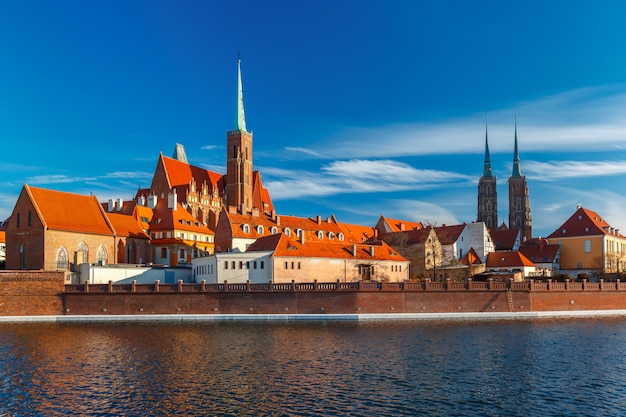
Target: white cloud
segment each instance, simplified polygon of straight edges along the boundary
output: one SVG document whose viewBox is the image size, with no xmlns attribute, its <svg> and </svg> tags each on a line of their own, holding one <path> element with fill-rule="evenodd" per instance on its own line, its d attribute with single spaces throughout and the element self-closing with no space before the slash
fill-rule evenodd
<svg viewBox="0 0 626 417">
<path fill-rule="evenodd" d="M 489 112 L 489 143 L 491 152 L 510 152 L 514 138 L 514 116 L 518 115 L 518 139 L 525 152 L 555 150 L 581 151 L 615 149 L 626 149 L 626 122 L 622 111 L 626 106 L 626 85 L 601 86 L 571 91 L 515 104 L 510 107 Z M 484 113 L 461 118 L 428 122 L 400 123 L 369 127 L 346 127 L 317 144 L 309 146 L 306 150 L 302 148 L 287 148 L 293 151 L 297 150 L 315 157 L 330 159 L 347 158 L 368 159 L 373 157 L 386 158 L 402 156 L 437 155 L 471 153 L 481 153 L 484 149 L 485 126 Z"/>
<path fill-rule="evenodd" d="M 549 181 L 553 181 L 568 178 L 585 178 L 626 174 L 626 160 L 620 160 L 616 161 L 551 161 L 547 162 L 531 161 L 524 162 L 524 170 L 528 173 L 528 177 L 532 177 L 534 180 Z"/>
<path fill-rule="evenodd" d="M 271 179 L 264 182 L 273 198 L 277 200 L 293 198 L 301 198 L 309 196 L 321 196 L 350 193 L 391 192 L 425 189 L 460 180 L 467 181 L 470 177 L 457 173 L 444 171 L 416 169 L 407 164 L 390 160 L 352 160 L 348 161 L 335 161 L 321 167 L 319 172 L 307 172 L 299 170 L 291 171 L 283 169 L 267 169 L 262 172 Z"/>
<path fill-rule="evenodd" d="M 294 152 L 307 154 L 316 157 L 321 157 L 322 155 L 318 152 L 306 148 L 296 147 L 284 147 L 284 149 L 290 152 Z"/>
</svg>

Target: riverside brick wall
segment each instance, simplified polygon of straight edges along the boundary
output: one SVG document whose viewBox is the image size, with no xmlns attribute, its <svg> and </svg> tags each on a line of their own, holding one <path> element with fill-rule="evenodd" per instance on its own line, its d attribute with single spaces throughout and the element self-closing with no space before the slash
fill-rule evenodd
<svg viewBox="0 0 626 417">
<path fill-rule="evenodd" d="M 56 315 L 61 314 L 62 308 L 62 299 L 61 295 L 64 289 L 65 272 L 33 271 L 0 271 L 0 316 Z"/>
<path fill-rule="evenodd" d="M 107 314 L 115 315 L 150 314 L 341 314 L 483 312 L 608 310 L 626 309 L 626 283 L 568 283 L 535 284 L 525 287 L 525 283 L 453 284 L 434 283 L 422 287 L 399 283 L 386 284 L 351 284 L 359 287 L 339 287 L 330 290 L 335 283 L 309 283 L 291 291 L 283 284 L 274 290 L 242 284 L 227 290 L 205 284 L 128 284 L 124 285 L 102 284 L 64 286 L 64 272 L 30 271 L 0 271 L 0 316 L 49 315 L 84 315 Z M 508 284 L 515 287 L 507 291 Z"/>
</svg>

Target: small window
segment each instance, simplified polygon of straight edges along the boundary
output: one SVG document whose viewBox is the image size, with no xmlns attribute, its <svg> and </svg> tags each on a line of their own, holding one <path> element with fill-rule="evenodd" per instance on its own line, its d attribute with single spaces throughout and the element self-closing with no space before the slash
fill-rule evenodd
<svg viewBox="0 0 626 417">
<path fill-rule="evenodd" d="M 253 268 L 256 269 L 257 269 L 257 261 L 253 261 Z"/>
<path fill-rule="evenodd" d="M 224 269 L 228 269 L 228 265 L 229 265 L 228 261 L 225 261 L 224 264 Z"/>
<path fill-rule="evenodd" d="M 161 258 L 167 258 L 167 248 L 161 248 Z"/>
<path fill-rule="evenodd" d="M 587 240 L 584 241 L 584 252 L 586 253 L 590 253 L 591 251 L 591 241 L 587 239 Z"/>
<path fill-rule="evenodd" d="M 28 226 L 32 226 L 32 213 L 33 212 L 29 211 L 28 216 Z"/>
<path fill-rule="evenodd" d="M 243 227 L 243 232 L 245 233 L 249 233 L 250 231 L 250 226 L 248 224 L 244 224 Z"/>
<path fill-rule="evenodd" d="M 290 236 L 291 232 L 289 228 L 285 228 L 284 230 L 284 234 L 287 236 Z"/>
<path fill-rule="evenodd" d="M 318 239 L 322 240 L 324 237 L 324 235 L 322 231 L 318 231 L 317 234 Z"/>
<path fill-rule="evenodd" d="M 18 227 L 19 229 L 21 221 L 21 216 L 19 212 L 17 215 L 16 223 L 16 227 Z"/>
<path fill-rule="evenodd" d="M 271 229 L 271 234 L 274 235 L 278 233 L 278 231 L 277 227 L 273 226 Z"/>
<path fill-rule="evenodd" d="M 285 262 L 285 269 L 288 269 L 288 262 Z"/>
<path fill-rule="evenodd" d="M 239 269 L 243 269 L 243 261 L 240 261 L 239 264 Z"/>
<path fill-rule="evenodd" d="M 236 263 L 236 261 L 232 261 L 231 264 L 232 269 L 235 269 Z"/>
<path fill-rule="evenodd" d="M 263 233 L 264 235 L 264 227 L 262 225 L 258 225 L 260 226 L 257 226 L 257 233 L 262 235 Z"/>
<path fill-rule="evenodd" d="M 332 232 L 330 232 L 329 231 L 328 236 L 330 240 L 334 240 L 334 233 Z"/>
<path fill-rule="evenodd" d="M 264 269 L 264 261 L 260 261 L 260 269 Z"/>
<path fill-rule="evenodd" d="M 345 240 L 344 239 L 344 237 L 343 233 L 339 233 L 338 235 L 338 239 L 341 241 Z"/>
</svg>

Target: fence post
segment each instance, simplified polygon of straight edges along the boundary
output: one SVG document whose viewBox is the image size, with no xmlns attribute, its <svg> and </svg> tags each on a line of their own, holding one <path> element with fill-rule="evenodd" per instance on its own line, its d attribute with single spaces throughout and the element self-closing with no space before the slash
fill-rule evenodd
<svg viewBox="0 0 626 417">
<path fill-rule="evenodd" d="M 201 283 L 201 292 L 206 292 L 206 280 L 202 280 Z"/>
<path fill-rule="evenodd" d="M 446 278 L 445 285 L 445 289 L 448 290 L 450 289 L 450 284 L 451 280 L 450 278 Z"/>
<path fill-rule="evenodd" d="M 250 292 L 251 288 L 250 286 L 250 282 L 249 278 L 246 282 L 246 291 L 249 292 Z"/>
<path fill-rule="evenodd" d="M 487 289 L 490 290 L 492 289 L 493 279 L 494 278 L 489 278 L 488 281 L 487 285 Z"/>
<path fill-rule="evenodd" d="M 226 280 L 224 280 L 224 285 L 223 290 L 224 292 L 228 292 L 228 281 Z"/>
<path fill-rule="evenodd" d="M 599 288 L 601 291 L 604 287 L 604 279 L 601 279 L 599 282 Z"/>
<path fill-rule="evenodd" d="M 89 281 L 85 281 L 84 286 L 84 292 L 89 292 Z"/>
<path fill-rule="evenodd" d="M 472 278 L 468 278 L 466 284 L 467 284 L 466 288 L 469 290 L 471 290 L 473 287 L 472 282 L 473 284 Z"/>
<path fill-rule="evenodd" d="M 131 283 L 131 292 L 136 292 L 136 285 L 137 281 L 136 280 L 132 280 Z"/>
<path fill-rule="evenodd" d="M 340 288 L 340 279 L 337 279 L 336 282 L 336 288 L 334 289 L 339 290 Z"/>
<path fill-rule="evenodd" d="M 296 286 L 295 281 L 293 278 L 291 281 L 291 288 L 292 292 L 296 292 Z"/>
<path fill-rule="evenodd" d="M 177 287 L 178 292 L 182 292 L 183 290 L 183 282 L 182 280 L 178 280 L 178 289 Z"/>
<path fill-rule="evenodd" d="M 314 279 L 313 286 L 313 290 L 316 291 L 317 291 L 318 288 L 317 279 Z"/>
<path fill-rule="evenodd" d="M 582 290 L 584 291 L 586 286 L 586 284 L 585 286 L 587 280 L 585 279 L 583 279 L 582 282 Z"/>
<path fill-rule="evenodd" d="M 617 279 L 616 282 L 616 291 L 619 291 L 620 289 L 620 279 Z"/>
<path fill-rule="evenodd" d="M 155 287 L 155 292 L 159 292 L 159 290 L 160 280 L 155 280 L 154 289 Z"/>
<path fill-rule="evenodd" d="M 108 283 L 107 291 L 109 292 L 113 292 L 113 281 L 111 280 L 109 280 Z"/>
</svg>

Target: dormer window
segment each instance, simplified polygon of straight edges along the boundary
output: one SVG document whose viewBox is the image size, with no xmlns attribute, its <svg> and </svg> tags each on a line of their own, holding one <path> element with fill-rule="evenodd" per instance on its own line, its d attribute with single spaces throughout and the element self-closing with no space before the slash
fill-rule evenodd
<svg viewBox="0 0 626 417">
<path fill-rule="evenodd" d="M 318 231 L 317 234 L 318 239 L 322 240 L 324 237 L 324 235 L 322 231 Z"/>
<path fill-rule="evenodd" d="M 160 224 L 162 220 L 161 218 L 156 218 L 154 222 L 156 223 L 154 224 Z"/>
<path fill-rule="evenodd" d="M 287 236 L 290 236 L 291 232 L 289 228 L 285 228 L 284 230 L 284 234 Z"/>
<path fill-rule="evenodd" d="M 257 233 L 260 234 L 264 234 L 264 227 L 262 225 L 258 225 L 257 228 Z"/>
<path fill-rule="evenodd" d="M 338 240 L 342 241 L 344 240 L 344 236 L 343 233 L 340 233 L 336 236 L 338 236 Z"/>
<path fill-rule="evenodd" d="M 249 233 L 250 231 L 250 226 L 248 224 L 244 224 L 243 227 L 243 232 L 245 233 Z"/>
<path fill-rule="evenodd" d="M 331 240 L 334 240 L 334 234 L 333 232 L 329 232 L 328 234 L 328 238 Z"/>
<path fill-rule="evenodd" d="M 278 233 L 278 231 L 277 227 L 273 226 L 270 230 L 272 235 L 274 235 Z"/>
<path fill-rule="evenodd" d="M 297 237 L 300 239 L 302 239 L 304 235 L 304 230 L 300 229 L 297 229 L 296 232 Z"/>
<path fill-rule="evenodd" d="M 562 233 L 565 234 L 566 233 L 566 229 L 562 229 Z"/>
</svg>

